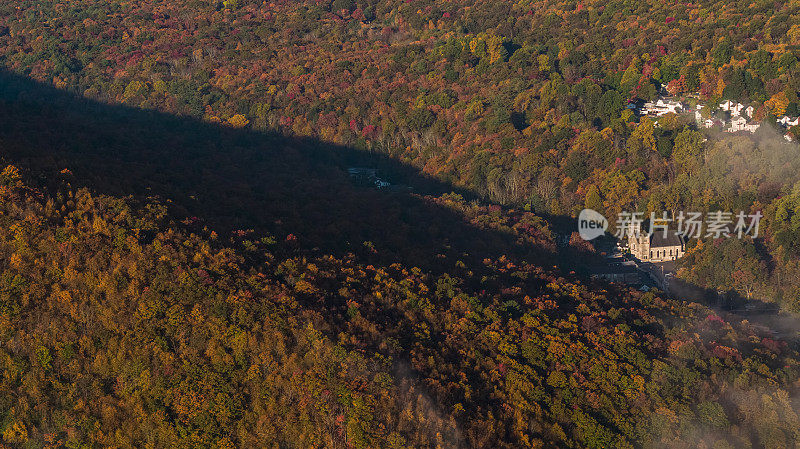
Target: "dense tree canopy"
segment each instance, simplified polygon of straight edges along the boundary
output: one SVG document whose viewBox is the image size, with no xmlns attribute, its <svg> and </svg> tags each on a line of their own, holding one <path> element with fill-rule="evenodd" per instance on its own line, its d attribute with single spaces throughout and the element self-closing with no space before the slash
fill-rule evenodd
<svg viewBox="0 0 800 449">
<path fill-rule="evenodd" d="M 0 62 L 6 70 L 43 83 L 25 83 L 3 71 L 0 82 L 0 290 L 0 442 L 9 447 L 388 447 L 591 447 L 791 447 L 798 439 L 798 343 L 747 321 L 728 321 L 704 305 L 585 279 L 580 274 L 597 255 L 558 221 L 588 206 L 612 217 L 624 210 L 764 211 L 760 238 L 693 240 L 678 274 L 686 282 L 800 309 L 800 150 L 775 131 L 775 117 L 798 114 L 798 5 L 790 2 L 524 1 L 443 0 L 219 1 L 10 0 L 0 3 Z M 662 87 L 691 102 L 713 106 L 725 98 L 748 103 L 765 126 L 750 136 L 697 128 L 691 116 L 637 119 L 628 101 L 656 99 Z M 354 185 L 342 168 L 366 160 L 411 178 L 385 192 Z"/>
</svg>

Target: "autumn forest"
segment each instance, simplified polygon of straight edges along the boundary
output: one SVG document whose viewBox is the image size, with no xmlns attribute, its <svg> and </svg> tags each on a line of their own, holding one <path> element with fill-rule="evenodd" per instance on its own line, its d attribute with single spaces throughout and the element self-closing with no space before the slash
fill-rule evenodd
<svg viewBox="0 0 800 449">
<path fill-rule="evenodd" d="M 0 448 L 794 448 L 800 441 L 800 131 L 800 113 L 800 3 L 786 1 L 665 3 L 654 1 L 314 0 L 7 0 L 0 3 Z M 578 237 L 575 217 L 586 207 L 612 218 L 623 212 L 728 211 L 763 214 L 758 238 L 691 238 L 675 267 L 675 282 L 693 293 L 627 285 L 590 276 L 607 251 Z M 716 106 L 728 100 L 749 106 L 750 133 L 718 126 L 739 116 Z M 640 106 L 667 99 L 686 105 L 684 112 L 647 115 Z M 757 303 L 771 314 L 743 314 L 720 305 L 719 297 L 733 298 L 744 311 Z"/>
</svg>

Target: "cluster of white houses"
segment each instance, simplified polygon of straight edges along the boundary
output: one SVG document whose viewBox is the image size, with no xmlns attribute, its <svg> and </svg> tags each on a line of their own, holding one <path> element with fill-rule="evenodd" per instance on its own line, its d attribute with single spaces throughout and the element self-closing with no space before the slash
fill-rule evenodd
<svg viewBox="0 0 800 449">
<path fill-rule="evenodd" d="M 730 132 L 737 132 L 744 131 L 752 133 L 756 131 L 760 127 L 760 123 L 751 121 L 753 120 L 754 107 L 750 106 L 746 106 L 740 103 L 727 100 L 719 105 L 721 111 L 730 112 L 730 121 L 725 131 Z M 696 113 L 696 120 L 698 117 L 699 109 Z"/>
<path fill-rule="evenodd" d="M 715 118 L 703 117 L 702 110 L 707 106 L 699 103 L 694 108 L 687 104 L 667 97 L 661 97 L 654 102 L 632 102 L 629 107 L 635 111 L 639 116 L 659 117 L 671 113 L 679 114 L 684 113 L 694 113 L 694 117 L 699 127 L 705 128 L 720 127 L 723 131 L 732 133 L 741 132 L 753 133 L 761 126 L 754 118 L 755 107 L 737 102 L 727 100 L 719 104 L 719 110 L 728 114 L 718 114 Z M 783 116 L 776 121 L 787 130 L 792 127 L 800 124 L 800 117 Z M 791 135 L 787 133 L 783 136 L 788 140 L 792 140 Z"/>
</svg>

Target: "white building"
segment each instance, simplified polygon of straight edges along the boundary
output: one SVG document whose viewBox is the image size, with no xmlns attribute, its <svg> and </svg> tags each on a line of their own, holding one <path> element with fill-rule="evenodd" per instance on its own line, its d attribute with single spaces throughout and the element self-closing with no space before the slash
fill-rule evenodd
<svg viewBox="0 0 800 449">
<path fill-rule="evenodd" d="M 704 105 L 698 104 L 697 104 L 695 112 L 695 119 L 698 124 L 702 123 L 703 119 L 701 112 L 702 108 L 703 110 Z"/>
<path fill-rule="evenodd" d="M 676 260 L 685 254 L 685 242 L 682 237 L 673 232 L 665 232 L 661 229 L 651 233 L 642 232 L 642 224 L 639 222 L 631 222 L 628 226 L 628 247 L 632 255 L 639 260 L 643 262 L 662 262 Z"/>
<path fill-rule="evenodd" d="M 673 233 L 669 233 L 665 235 L 661 232 L 656 232 L 650 235 L 645 234 L 629 237 L 629 247 L 632 255 L 643 262 L 662 262 L 676 260 L 682 257 L 685 252 L 685 246 L 683 241 L 680 237 Z"/>
<path fill-rule="evenodd" d="M 777 120 L 778 123 L 787 128 L 794 127 L 792 126 L 797 126 L 800 122 L 800 117 L 791 118 L 787 116 L 784 116 Z"/>
<path fill-rule="evenodd" d="M 741 116 L 737 116 L 730 121 L 730 127 L 725 131 L 730 132 L 737 132 L 744 131 L 748 132 L 753 133 L 761 126 L 757 123 L 748 123 L 747 119 Z"/>
<path fill-rule="evenodd" d="M 747 120 L 742 117 L 734 117 L 730 123 L 730 127 L 726 130 L 729 132 L 733 132 L 744 131 L 747 124 Z"/>
<path fill-rule="evenodd" d="M 752 119 L 755 110 L 754 110 L 753 106 L 747 106 L 749 107 L 745 108 L 744 113 L 749 119 Z"/>
<path fill-rule="evenodd" d="M 731 100 L 727 100 L 719 105 L 720 109 L 727 112 L 730 112 L 732 116 L 736 117 L 740 116 L 741 112 L 746 107 L 742 104 L 737 102 L 729 101 Z"/>
<path fill-rule="evenodd" d="M 682 103 L 661 98 L 654 103 L 648 102 L 644 104 L 641 111 L 641 115 L 649 115 L 659 117 L 669 113 L 681 113 L 685 109 Z"/>
</svg>

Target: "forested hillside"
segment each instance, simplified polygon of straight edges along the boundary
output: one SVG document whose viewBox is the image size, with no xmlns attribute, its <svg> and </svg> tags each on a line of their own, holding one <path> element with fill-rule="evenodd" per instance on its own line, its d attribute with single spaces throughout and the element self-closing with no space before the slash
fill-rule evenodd
<svg viewBox="0 0 800 449">
<path fill-rule="evenodd" d="M 552 215 L 569 216 L 588 205 L 612 217 L 621 210 L 637 208 L 644 212 L 720 209 L 769 212 L 762 248 L 737 241 L 716 252 L 698 248 L 682 276 L 692 282 L 798 308 L 797 219 L 797 150 L 770 132 L 776 116 L 798 114 L 798 5 L 791 2 L 590 2 L 374 1 L 264 2 L 249 0 L 203 1 L 17 1 L 0 4 L 0 61 L 11 70 L 89 98 L 200 118 L 234 127 L 279 132 L 387 155 L 489 200 Z M 653 100 L 664 85 L 673 93 L 713 105 L 726 98 L 753 105 L 755 117 L 767 124 L 756 135 L 734 137 L 696 130 L 688 117 L 670 115 L 658 121 L 640 120 L 625 106 L 632 99 Z M 706 265 L 718 267 L 713 277 L 691 267 Z M 737 266 L 728 260 L 744 258 Z"/>
<path fill-rule="evenodd" d="M 718 447 L 784 446 L 796 441 L 798 356 L 795 346 L 748 322 L 730 324 L 705 307 L 634 290 L 585 283 L 553 266 L 559 259 L 548 225 L 533 213 L 467 202 L 457 194 L 430 196 L 407 192 L 383 192 L 353 184 L 336 164 L 344 149 L 124 108 L 96 104 L 5 74 L 0 140 L 4 155 L 30 168 L 9 165 L 3 170 L 0 249 L 2 268 L 2 439 L 9 446 L 128 447 L 638 447 L 695 445 L 699 440 Z"/>
<path fill-rule="evenodd" d="M 305 1 L 10 0 L 0 3 L 0 245 L 0 441 L 1 447 L 420 448 L 625 447 L 790 448 L 800 439 L 800 356 L 795 335 L 780 335 L 747 320 L 728 321 L 708 307 L 669 296 L 583 279 L 579 267 L 599 256 L 562 223 L 586 205 L 612 216 L 622 210 L 763 210 L 762 238 L 693 241 L 679 276 L 689 283 L 799 308 L 800 150 L 776 132 L 775 116 L 798 114 L 798 7 L 790 2 L 664 4 L 660 2 Z M 728 98 L 751 103 L 766 126 L 749 136 L 698 129 L 692 118 L 676 115 L 641 120 L 627 107 L 628 99 L 655 99 L 662 85 L 711 105 Z M 395 188 L 379 189 L 353 182 L 347 168 L 376 168 Z"/>
</svg>

